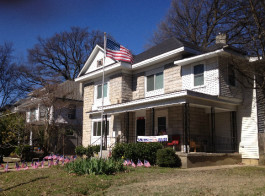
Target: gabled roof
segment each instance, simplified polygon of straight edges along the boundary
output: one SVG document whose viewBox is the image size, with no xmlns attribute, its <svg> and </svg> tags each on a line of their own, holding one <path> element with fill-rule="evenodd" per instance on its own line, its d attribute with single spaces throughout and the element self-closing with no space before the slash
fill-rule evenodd
<svg viewBox="0 0 265 196">
<path fill-rule="evenodd" d="M 77 78 L 83 75 L 88 68 L 95 55 L 97 54 L 99 50 L 104 51 L 104 49 L 98 45 L 95 46 L 95 47 L 88 58 L 80 72 L 77 77 Z"/>
</svg>

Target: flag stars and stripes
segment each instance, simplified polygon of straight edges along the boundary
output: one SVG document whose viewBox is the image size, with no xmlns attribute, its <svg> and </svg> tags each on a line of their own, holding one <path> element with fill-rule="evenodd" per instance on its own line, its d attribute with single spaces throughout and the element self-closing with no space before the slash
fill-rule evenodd
<svg viewBox="0 0 265 196">
<path fill-rule="evenodd" d="M 128 62 L 132 63 L 133 61 L 133 57 L 130 51 L 131 50 L 129 50 L 123 46 L 118 44 L 113 41 L 109 39 L 107 39 L 106 48 L 106 56 L 115 60 Z"/>
</svg>

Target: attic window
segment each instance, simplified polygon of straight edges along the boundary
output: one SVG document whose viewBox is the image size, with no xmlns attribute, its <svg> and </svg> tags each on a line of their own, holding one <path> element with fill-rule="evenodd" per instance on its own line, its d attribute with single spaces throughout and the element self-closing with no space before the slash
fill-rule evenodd
<svg viewBox="0 0 265 196">
<path fill-rule="evenodd" d="M 97 61 L 97 67 L 99 67 L 103 65 L 103 59 L 101 59 Z"/>
</svg>

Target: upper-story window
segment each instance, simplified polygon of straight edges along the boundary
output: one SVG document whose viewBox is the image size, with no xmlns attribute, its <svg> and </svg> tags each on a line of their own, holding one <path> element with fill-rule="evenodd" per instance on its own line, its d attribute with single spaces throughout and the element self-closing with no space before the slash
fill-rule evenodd
<svg viewBox="0 0 265 196">
<path fill-rule="evenodd" d="M 101 60 L 97 60 L 97 67 L 99 67 L 103 65 L 103 59 L 99 59 Z"/>
<path fill-rule="evenodd" d="M 197 86 L 204 85 L 204 65 L 202 64 L 198 64 L 200 65 L 197 65 L 193 67 L 194 79 L 194 86 Z"/>
<path fill-rule="evenodd" d="M 163 72 L 161 72 L 147 76 L 147 92 L 160 89 L 163 89 L 164 85 L 163 78 Z"/>
<path fill-rule="evenodd" d="M 42 105 L 39 109 L 40 115 L 39 119 L 40 117 L 40 120 L 43 120 L 47 118 L 47 108 L 43 106 Z"/>
<path fill-rule="evenodd" d="M 102 85 L 101 84 L 97 86 L 97 99 L 103 98 L 102 97 Z M 104 98 L 107 97 L 108 85 L 106 82 L 104 85 L 103 92 L 103 96 Z"/>
<path fill-rule="evenodd" d="M 36 109 L 34 108 L 35 109 L 31 109 L 29 115 L 30 113 L 30 121 L 35 121 L 36 119 Z"/>
<path fill-rule="evenodd" d="M 236 85 L 235 74 L 234 65 L 230 64 L 228 66 L 228 74 L 227 81 L 228 85 L 235 86 Z"/>
<path fill-rule="evenodd" d="M 76 106 L 72 104 L 70 104 L 68 110 L 68 119 L 75 119 L 76 117 Z"/>
</svg>

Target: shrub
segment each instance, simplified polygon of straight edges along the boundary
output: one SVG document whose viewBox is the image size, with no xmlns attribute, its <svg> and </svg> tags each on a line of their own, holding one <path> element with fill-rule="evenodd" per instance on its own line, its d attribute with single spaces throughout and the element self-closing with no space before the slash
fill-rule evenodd
<svg viewBox="0 0 265 196">
<path fill-rule="evenodd" d="M 158 143 L 131 143 L 127 144 L 123 143 L 124 144 L 116 144 L 112 152 L 112 157 L 117 160 L 123 157 L 126 159 L 132 159 L 135 163 L 139 160 L 138 159 L 142 161 L 147 160 L 153 165 L 156 163 L 156 153 L 158 149 L 162 149 L 162 144 Z"/>
<path fill-rule="evenodd" d="M 67 163 L 65 166 L 66 171 L 70 173 L 75 173 L 79 175 L 89 174 L 98 175 L 106 174 L 107 175 L 116 173 L 114 172 L 124 171 L 124 168 L 123 163 L 121 160 L 107 159 L 101 159 L 91 158 L 89 159 L 79 159 L 73 162 Z"/>
<path fill-rule="evenodd" d="M 177 154 L 176 156 L 174 149 L 170 148 L 166 148 L 162 149 L 159 149 L 157 152 L 157 156 L 156 163 L 161 167 L 181 167 L 181 161 Z"/>
<path fill-rule="evenodd" d="M 28 145 L 20 145 L 22 146 L 17 146 L 15 149 L 15 154 L 22 158 L 22 159 L 27 161 L 32 159 L 33 155 L 32 148 L 32 146 Z"/>
<path fill-rule="evenodd" d="M 118 160 L 122 158 L 123 157 L 124 157 L 125 152 L 125 148 L 127 144 L 123 143 L 117 143 L 113 149 L 112 152 L 112 157 L 116 160 Z"/>
<path fill-rule="evenodd" d="M 78 156 L 82 156 L 85 155 L 89 158 L 94 156 L 94 153 L 98 153 L 100 150 L 100 146 L 98 145 L 94 146 L 89 146 L 86 148 L 82 146 L 77 146 L 75 149 L 75 151 Z"/>
<path fill-rule="evenodd" d="M 82 146 L 76 146 L 75 151 L 76 155 L 80 156 L 84 156 L 82 155 L 86 154 L 86 148 L 81 145 Z"/>
</svg>

